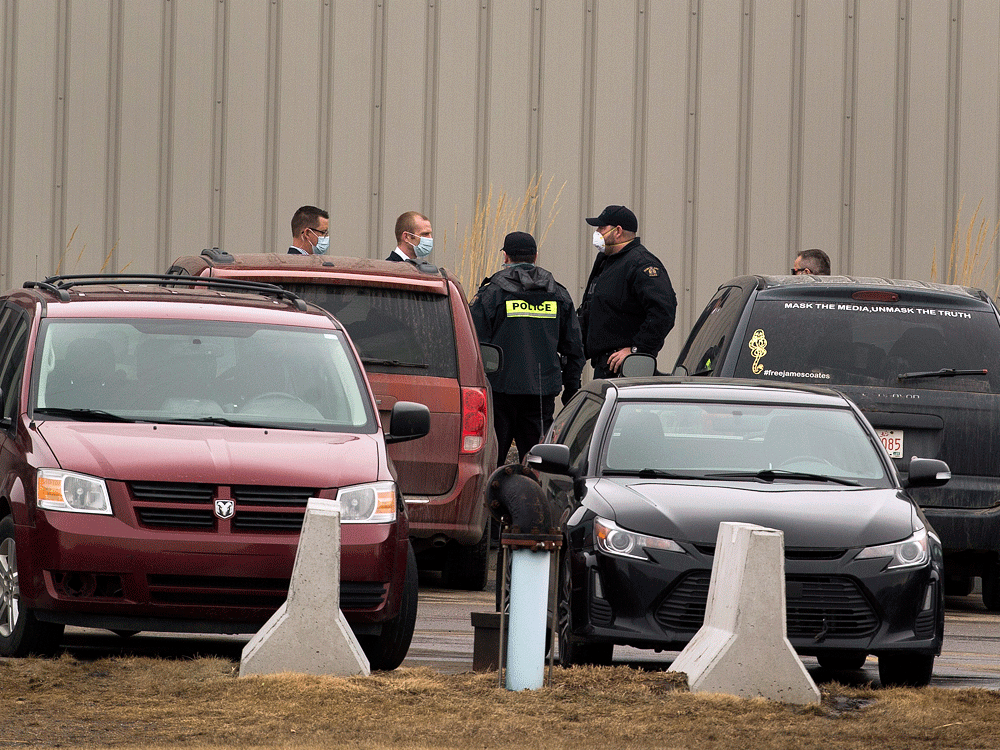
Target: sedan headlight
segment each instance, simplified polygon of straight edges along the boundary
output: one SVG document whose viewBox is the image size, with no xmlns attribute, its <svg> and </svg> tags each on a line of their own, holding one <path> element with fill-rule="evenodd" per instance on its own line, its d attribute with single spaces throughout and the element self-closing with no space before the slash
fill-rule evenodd
<svg viewBox="0 0 1000 750">
<path fill-rule="evenodd" d="M 623 529 L 612 522 L 601 517 L 594 520 L 594 533 L 598 549 L 609 554 L 630 558 L 644 560 L 650 559 L 644 549 L 658 549 L 673 552 L 684 553 L 684 549 L 674 541 L 663 538 L 641 534 Z"/>
<path fill-rule="evenodd" d="M 927 528 L 921 528 L 906 540 L 893 543 L 864 548 L 854 559 L 888 558 L 889 560 L 885 570 L 922 566 L 927 563 L 930 558 L 930 552 Z"/>
<path fill-rule="evenodd" d="M 341 505 L 341 523 L 387 523 L 396 521 L 396 486 L 394 482 L 386 481 L 342 488 L 336 493 Z"/>
<path fill-rule="evenodd" d="M 38 507 L 49 510 L 111 515 L 112 510 L 106 485 L 103 479 L 56 469 L 39 469 L 37 473 L 37 483 L 36 494 Z"/>
</svg>

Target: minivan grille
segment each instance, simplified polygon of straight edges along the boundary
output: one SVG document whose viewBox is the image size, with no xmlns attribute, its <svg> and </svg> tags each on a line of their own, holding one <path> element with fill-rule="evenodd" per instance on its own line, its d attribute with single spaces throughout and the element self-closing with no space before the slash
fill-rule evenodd
<svg viewBox="0 0 1000 750">
<path fill-rule="evenodd" d="M 861 637 L 875 632 L 879 625 L 879 618 L 857 585 L 851 579 L 836 577 L 787 576 L 786 581 L 786 612 L 787 634 L 788 638 L 841 637 Z M 665 630 L 696 632 L 703 624 L 710 580 L 710 571 L 697 571 L 688 575 L 668 594 L 655 613 L 656 620 Z"/>
<path fill-rule="evenodd" d="M 235 578 L 212 576 L 193 576 L 150 574 L 147 578 L 151 601 L 164 604 L 179 605 L 252 607 L 264 609 L 277 609 L 287 598 L 289 580 L 284 579 L 266 578 Z M 387 584 L 375 582 L 360 582 L 342 581 L 340 585 L 340 607 L 344 610 L 372 610 L 381 606 L 387 597 Z"/>
<path fill-rule="evenodd" d="M 131 482 L 129 486 L 137 519 L 141 525 L 160 529 L 197 530 L 220 530 L 214 507 L 214 499 L 222 494 L 215 485 L 206 484 L 157 482 Z M 231 524 L 232 532 L 300 532 L 308 500 L 319 492 L 316 488 L 240 485 L 231 487 L 229 496 L 235 503 Z"/>
</svg>

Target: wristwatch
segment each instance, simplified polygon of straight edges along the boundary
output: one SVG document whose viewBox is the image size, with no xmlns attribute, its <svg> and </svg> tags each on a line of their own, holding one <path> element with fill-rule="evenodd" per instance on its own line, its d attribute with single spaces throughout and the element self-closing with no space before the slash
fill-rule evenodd
<svg viewBox="0 0 1000 750">
<path fill-rule="evenodd" d="M 638 353 L 638 348 L 634 346 L 631 349 L 631 353 L 633 354 Z"/>
</svg>

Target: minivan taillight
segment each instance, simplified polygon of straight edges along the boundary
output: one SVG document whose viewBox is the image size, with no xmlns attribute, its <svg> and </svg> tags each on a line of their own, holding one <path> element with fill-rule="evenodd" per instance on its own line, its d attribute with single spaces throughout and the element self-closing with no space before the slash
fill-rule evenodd
<svg viewBox="0 0 1000 750">
<path fill-rule="evenodd" d="M 487 401 L 485 389 L 468 387 L 462 387 L 462 430 L 461 453 L 475 453 L 483 447 L 486 441 L 486 430 L 488 426 L 487 411 Z"/>
</svg>

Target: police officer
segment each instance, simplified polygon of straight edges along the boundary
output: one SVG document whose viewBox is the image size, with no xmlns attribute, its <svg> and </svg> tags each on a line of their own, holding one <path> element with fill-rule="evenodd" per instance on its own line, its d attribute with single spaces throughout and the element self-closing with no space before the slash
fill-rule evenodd
<svg viewBox="0 0 1000 750">
<path fill-rule="evenodd" d="M 566 403 L 580 387 L 582 370 L 585 362 L 578 320 L 570 294 L 548 271 L 536 265 L 537 249 L 534 238 L 526 232 L 512 232 L 504 238 L 504 268 L 484 281 L 470 305 L 479 340 L 499 346 L 504 352 L 502 369 L 489 377 L 493 392 L 495 430 L 498 438 L 499 464 L 504 463 L 512 441 L 516 443 L 520 460 L 551 426 L 556 395 L 562 390 L 562 403 Z"/>
<path fill-rule="evenodd" d="M 586 354 L 594 368 L 594 378 L 614 377 L 619 373 L 622 362 L 629 354 L 639 352 L 656 356 L 662 347 L 666 336 L 675 324 L 676 296 L 665 268 L 660 260 L 642 245 L 636 234 L 637 220 L 633 212 L 625 206 L 609 205 L 596 218 L 587 218 L 586 222 L 595 228 L 593 242 L 599 253 L 591 271 L 579 313 Z"/>
</svg>

